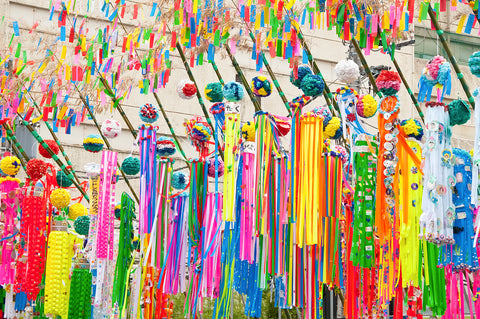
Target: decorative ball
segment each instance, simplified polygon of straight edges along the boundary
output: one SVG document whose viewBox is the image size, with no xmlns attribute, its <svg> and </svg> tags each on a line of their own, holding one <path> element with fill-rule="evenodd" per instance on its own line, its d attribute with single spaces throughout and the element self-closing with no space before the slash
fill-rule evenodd
<svg viewBox="0 0 480 319">
<path fill-rule="evenodd" d="M 15 156 L 7 156 L 0 160 L 0 168 L 5 174 L 13 176 L 17 174 L 20 169 L 21 165 L 20 160 Z"/>
<path fill-rule="evenodd" d="M 311 75 L 313 74 L 311 69 L 306 65 L 301 65 L 297 67 L 297 72 L 296 76 L 294 71 L 293 69 L 290 75 L 290 82 L 294 85 L 299 88 L 301 88 L 301 84 L 303 80 L 306 75 Z"/>
<path fill-rule="evenodd" d="M 55 155 L 57 155 L 59 152 L 59 148 L 57 143 L 53 140 L 44 140 L 44 141 Z M 52 157 L 48 152 L 42 145 L 43 144 L 39 144 L 38 148 L 39 154 L 46 158 L 52 158 Z"/>
<path fill-rule="evenodd" d="M 75 220 L 79 217 L 88 215 L 88 211 L 86 207 L 83 204 L 79 203 L 75 203 L 68 208 L 68 215 L 70 219 Z"/>
<path fill-rule="evenodd" d="M 90 220 L 90 216 L 79 216 L 76 220 L 75 218 L 74 227 L 75 231 L 79 234 L 85 236 L 87 236 L 89 232 Z"/>
<path fill-rule="evenodd" d="M 31 179 L 36 180 L 40 179 L 41 178 L 46 174 L 47 170 L 47 165 L 43 160 L 37 159 L 32 159 L 27 163 L 26 168 L 26 172 L 30 177 Z"/>
<path fill-rule="evenodd" d="M 70 187 L 73 183 L 73 181 L 61 170 L 56 173 L 56 177 L 57 185 L 60 187 Z"/>
<path fill-rule="evenodd" d="M 304 94 L 308 96 L 317 96 L 323 93 L 323 92 L 325 85 L 323 80 L 320 76 L 311 74 L 307 74 L 303 79 L 301 83 L 301 87 L 300 87 Z"/>
<path fill-rule="evenodd" d="M 356 107 L 356 111 L 357 115 L 363 118 L 369 118 L 375 115 L 377 111 L 378 107 L 378 103 L 377 102 L 371 95 L 367 94 L 359 97 L 357 101 Z"/>
<path fill-rule="evenodd" d="M 379 89 L 384 95 L 388 96 L 395 95 L 400 89 L 401 80 L 397 72 L 385 70 L 382 70 L 380 74 L 376 79 L 376 83 Z"/>
<path fill-rule="evenodd" d="M 480 51 L 477 51 L 472 54 L 469 59 L 469 64 L 470 70 L 472 74 L 478 77 L 480 77 Z"/>
<path fill-rule="evenodd" d="M 86 137 L 83 141 L 83 145 L 84 149 L 90 152 L 95 153 L 99 152 L 103 149 L 104 145 L 104 141 L 103 140 L 99 135 L 95 135 L 91 134 Z"/>
<path fill-rule="evenodd" d="M 101 130 L 103 135 L 108 138 L 114 138 L 118 137 L 121 131 L 121 126 L 119 122 L 113 119 L 107 119 L 102 123 Z"/>
<path fill-rule="evenodd" d="M 122 218 L 121 217 L 121 203 L 117 203 L 114 209 L 115 218 L 118 219 Z"/>
<path fill-rule="evenodd" d="M 70 202 L 71 198 L 70 194 L 67 190 L 62 188 L 58 188 L 58 189 L 53 190 L 50 196 L 50 200 L 53 206 L 54 206 L 58 209 L 62 209 L 68 206 Z"/>
<path fill-rule="evenodd" d="M 404 132 L 406 136 L 416 138 L 414 139 L 421 140 L 422 138 L 424 133 L 423 128 L 421 124 L 418 120 L 414 119 L 407 119 L 409 120 L 405 120 L 401 121 L 400 125 Z"/>
<path fill-rule="evenodd" d="M 450 65 L 444 57 L 440 56 L 435 56 L 431 61 L 430 59 L 423 70 L 424 75 L 425 74 L 427 80 L 431 82 L 432 85 L 434 85 L 438 82 L 442 85 L 444 84 L 445 76 L 445 72 L 450 70 Z"/>
<path fill-rule="evenodd" d="M 214 178 L 217 170 L 215 163 L 215 158 L 209 158 L 208 160 L 207 158 L 208 172 L 208 176 Z M 224 163 L 219 157 L 218 159 L 218 177 L 220 177 L 224 175 Z"/>
<path fill-rule="evenodd" d="M 249 141 L 251 142 L 255 141 L 255 123 L 252 121 L 248 121 L 242 125 L 241 129 L 242 137 L 243 137 L 245 141 Z"/>
<path fill-rule="evenodd" d="M 190 134 L 191 138 L 197 141 L 204 142 L 208 141 L 210 138 L 212 134 L 210 126 L 204 122 L 196 121 L 194 125 L 192 127 Z"/>
<path fill-rule="evenodd" d="M 159 114 L 157 107 L 149 103 L 145 103 L 147 104 L 142 105 L 139 110 L 139 115 L 141 120 L 146 123 L 153 123 L 158 120 Z"/>
<path fill-rule="evenodd" d="M 165 136 L 159 136 L 157 139 L 156 146 L 156 150 L 157 154 L 161 157 L 166 157 L 174 155 L 176 151 L 176 146 L 173 139 Z"/>
<path fill-rule="evenodd" d="M 448 109 L 450 120 L 450 124 L 451 126 L 458 125 L 462 125 L 466 123 L 467 123 L 471 116 L 470 110 L 469 106 L 466 101 L 459 99 L 453 101 L 448 105 Z"/>
<path fill-rule="evenodd" d="M 316 108 L 313 111 L 323 117 L 324 137 L 326 139 L 337 139 L 341 137 L 343 133 L 341 119 L 337 117 L 334 117 L 326 107 Z"/>
<path fill-rule="evenodd" d="M 197 92 L 197 89 L 193 81 L 187 80 L 182 80 L 178 83 L 177 88 L 177 92 L 179 96 L 183 99 L 190 99 L 194 98 Z"/>
<path fill-rule="evenodd" d="M 205 95 L 207 100 L 214 103 L 221 102 L 222 102 L 224 97 L 223 94 L 223 87 L 221 83 L 217 82 L 213 82 L 206 85 L 205 90 Z"/>
<path fill-rule="evenodd" d="M 240 83 L 233 81 L 226 83 L 223 88 L 223 94 L 226 100 L 232 102 L 237 102 L 243 99 L 244 95 L 244 89 L 243 87 Z"/>
<path fill-rule="evenodd" d="M 271 93 L 272 91 L 270 79 L 269 81 L 268 78 L 264 76 L 257 76 L 252 79 L 251 85 L 252 91 L 256 96 L 261 97 L 268 97 Z"/>
<path fill-rule="evenodd" d="M 340 60 L 335 67 L 336 76 L 340 82 L 349 83 L 353 82 L 359 78 L 360 74 L 359 66 L 352 60 Z"/>
<path fill-rule="evenodd" d="M 187 187 L 188 183 L 188 177 L 185 173 L 181 171 L 177 171 L 172 174 L 172 179 L 171 184 L 173 188 L 179 190 L 183 190 Z"/>
<path fill-rule="evenodd" d="M 130 176 L 137 175 L 140 171 L 140 162 L 139 158 L 133 157 L 126 157 L 122 163 L 121 167 L 123 172 L 127 175 L 132 175 Z"/>
</svg>

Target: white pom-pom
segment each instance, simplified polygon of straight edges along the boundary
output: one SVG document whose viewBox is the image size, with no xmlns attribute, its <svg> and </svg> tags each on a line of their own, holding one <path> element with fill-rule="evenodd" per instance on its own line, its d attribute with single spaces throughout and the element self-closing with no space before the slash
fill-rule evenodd
<svg viewBox="0 0 480 319">
<path fill-rule="evenodd" d="M 118 137 L 121 131 L 121 126 L 119 122 L 113 119 L 107 119 L 102 123 L 101 130 L 103 135 L 108 138 L 114 138 Z"/>
<path fill-rule="evenodd" d="M 183 99 L 191 99 L 195 97 L 197 90 L 195 85 L 193 81 L 187 80 L 181 80 L 178 84 L 177 88 L 177 92 L 179 96 Z"/>
<path fill-rule="evenodd" d="M 340 60 L 335 67 L 336 77 L 337 75 L 338 80 L 345 83 L 349 83 L 353 82 L 359 78 L 360 74 L 359 66 L 352 60 Z"/>
</svg>

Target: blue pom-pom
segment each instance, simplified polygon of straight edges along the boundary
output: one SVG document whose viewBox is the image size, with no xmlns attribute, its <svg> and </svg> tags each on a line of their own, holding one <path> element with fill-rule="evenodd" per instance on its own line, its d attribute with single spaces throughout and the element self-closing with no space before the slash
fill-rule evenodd
<svg viewBox="0 0 480 319">
<path fill-rule="evenodd" d="M 217 82 L 212 82 L 214 83 L 209 83 L 205 88 L 205 95 L 208 101 L 213 102 L 213 103 L 220 102 L 223 100 L 223 87 L 221 83 Z"/>
<path fill-rule="evenodd" d="M 134 157 L 127 157 L 122 163 L 121 167 L 123 172 L 127 175 L 133 175 L 131 176 L 138 174 L 140 171 L 140 161 L 138 158 Z"/>
<path fill-rule="evenodd" d="M 183 190 L 187 187 L 188 183 L 188 177 L 185 173 L 181 171 L 173 172 L 171 184 L 173 188 L 179 190 Z"/>
<path fill-rule="evenodd" d="M 223 92 L 224 98 L 228 101 L 233 102 L 237 102 L 243 99 L 244 95 L 244 89 L 243 87 L 240 83 L 233 81 L 226 83 L 223 88 Z"/>
<path fill-rule="evenodd" d="M 165 136 L 159 136 L 157 139 L 156 146 L 156 150 L 157 154 L 161 157 L 166 157 L 174 155 L 176 151 L 176 147 L 173 139 Z"/>
<path fill-rule="evenodd" d="M 301 88 L 301 84 L 303 80 L 306 75 L 311 75 L 313 74 L 311 69 L 307 66 L 306 65 L 302 65 L 297 68 L 297 76 L 296 78 L 293 69 L 290 75 L 290 82 L 294 85 L 299 88 Z"/>
<path fill-rule="evenodd" d="M 253 78 L 251 84 L 252 90 L 255 95 L 259 97 L 266 97 L 270 95 L 272 91 L 271 86 L 271 82 L 264 76 L 258 76 Z"/>
<path fill-rule="evenodd" d="M 470 70 L 472 74 L 478 77 L 480 77 L 480 51 L 477 51 L 472 54 L 469 59 L 469 64 Z"/>
<path fill-rule="evenodd" d="M 303 79 L 301 84 L 301 88 L 304 94 L 308 96 L 317 96 L 323 93 L 324 87 L 325 85 L 323 80 L 320 76 L 311 74 L 307 74 Z"/>
<path fill-rule="evenodd" d="M 156 107 L 149 103 L 145 103 L 147 104 L 142 105 L 139 110 L 139 115 L 141 120 L 146 123 L 153 123 L 158 120 L 159 115 L 157 107 Z"/>
<path fill-rule="evenodd" d="M 440 64 L 437 78 L 437 82 L 441 85 L 446 85 L 449 79 L 451 71 L 450 63 L 446 62 Z"/>
</svg>

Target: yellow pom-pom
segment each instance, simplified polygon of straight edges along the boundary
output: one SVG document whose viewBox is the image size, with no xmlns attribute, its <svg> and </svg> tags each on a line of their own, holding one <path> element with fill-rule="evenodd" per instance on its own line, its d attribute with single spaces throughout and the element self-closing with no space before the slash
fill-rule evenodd
<svg viewBox="0 0 480 319">
<path fill-rule="evenodd" d="M 247 141 L 253 142 L 254 140 L 255 142 L 255 124 L 252 120 L 252 122 L 248 121 L 242 125 L 242 130 L 241 128 L 242 133 L 242 137 Z"/>
<path fill-rule="evenodd" d="M 341 122 L 340 118 L 337 117 L 333 117 L 328 123 L 329 124 L 325 126 L 324 131 L 324 138 L 329 139 L 335 137 L 337 133 L 341 126 Z"/>
<path fill-rule="evenodd" d="M 68 206 L 70 202 L 71 198 L 70 193 L 65 189 L 56 189 L 51 193 L 50 198 L 50 200 L 53 206 L 54 206 L 58 209 L 62 209 Z"/>
<path fill-rule="evenodd" d="M 21 166 L 20 160 L 15 156 L 8 156 L 3 158 L 0 162 L 0 168 L 2 172 L 8 175 L 12 175 L 12 176 L 17 174 Z"/>
<path fill-rule="evenodd" d="M 360 97 L 356 107 L 357 114 L 361 117 L 365 118 L 369 118 L 373 116 L 374 116 L 377 111 L 378 107 L 378 104 L 374 97 L 370 96 L 372 95 L 367 94 Z"/>
<path fill-rule="evenodd" d="M 76 218 L 81 216 L 85 216 L 88 214 L 88 210 L 87 209 L 83 204 L 79 203 L 75 203 L 69 207 L 68 214 L 69 218 L 73 219 L 71 220 L 76 220 Z"/>
</svg>

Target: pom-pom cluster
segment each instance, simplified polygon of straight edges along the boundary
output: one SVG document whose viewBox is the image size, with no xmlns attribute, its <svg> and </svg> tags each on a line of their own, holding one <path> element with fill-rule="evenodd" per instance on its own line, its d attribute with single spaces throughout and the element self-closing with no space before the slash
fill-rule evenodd
<svg viewBox="0 0 480 319">
<path fill-rule="evenodd" d="M 395 95 L 400 89 L 401 80 L 397 72 L 392 71 L 382 70 L 380 74 L 376 79 L 376 83 L 379 89 L 384 95 L 388 96 Z"/>
<path fill-rule="evenodd" d="M 104 142 L 102 138 L 98 135 L 90 134 L 92 135 L 89 135 L 84 139 L 83 144 L 84 149 L 90 152 L 95 153 L 99 152 L 103 149 L 104 145 Z"/>
<path fill-rule="evenodd" d="M 450 120 L 450 124 L 451 126 L 458 125 L 462 125 L 466 123 L 467 123 L 471 116 L 470 109 L 468 104 L 465 100 L 458 99 L 453 101 L 448 105 L 448 109 Z"/>
<path fill-rule="evenodd" d="M 68 206 L 70 202 L 71 198 L 70 193 L 65 189 L 60 188 L 58 189 L 53 190 L 50 196 L 50 200 L 53 206 L 54 206 L 58 209 L 62 209 Z"/>
<path fill-rule="evenodd" d="M 313 75 L 312 71 L 308 66 L 304 65 L 300 65 L 297 69 L 296 75 L 293 69 L 290 75 L 290 82 L 297 87 L 300 88 L 303 80 L 306 75 Z"/>
<path fill-rule="evenodd" d="M 317 96 L 323 93 L 323 92 L 325 85 L 324 80 L 318 75 L 308 74 L 304 76 L 300 87 L 304 94 L 308 96 Z"/>
<path fill-rule="evenodd" d="M 59 152 L 59 148 L 57 144 L 54 140 L 44 140 L 45 143 L 56 156 Z M 43 144 L 39 144 L 38 148 L 39 154 L 46 158 L 52 158 L 52 157 L 48 151 L 41 145 Z"/>
<path fill-rule="evenodd" d="M 251 85 L 252 91 L 256 96 L 261 97 L 268 97 L 271 93 L 272 91 L 270 79 L 269 81 L 268 78 L 264 76 L 257 76 L 252 79 Z"/>
<path fill-rule="evenodd" d="M 127 175 L 134 176 L 132 175 L 137 175 L 140 171 L 140 162 L 139 158 L 133 157 L 127 157 L 122 163 L 121 167 L 123 172 Z"/>
<path fill-rule="evenodd" d="M 400 125 L 404 132 L 406 136 L 414 138 L 418 140 L 422 139 L 424 133 L 423 128 L 421 124 L 418 120 L 414 119 L 409 119 L 407 120 L 403 120 Z"/>
<path fill-rule="evenodd" d="M 193 81 L 187 80 L 182 80 L 178 83 L 177 88 L 177 92 L 179 96 L 183 99 L 191 99 L 196 95 L 197 91 L 197 89 Z"/>
<path fill-rule="evenodd" d="M 440 56 L 436 56 L 428 62 L 425 67 L 423 71 L 424 75 L 431 85 L 439 84 L 443 85 L 447 79 L 447 72 L 450 72 L 450 66 L 444 57 Z"/>
<path fill-rule="evenodd" d="M 26 168 L 26 172 L 30 177 L 31 179 L 36 180 L 40 179 L 46 174 L 47 170 L 47 165 L 43 160 L 37 159 L 32 159 L 27 163 Z"/>
<path fill-rule="evenodd" d="M 233 102 L 237 102 L 243 99 L 244 95 L 244 89 L 243 87 L 240 83 L 233 81 L 226 83 L 223 88 L 223 92 L 224 98 L 228 101 Z"/>
<path fill-rule="evenodd" d="M 209 83 L 205 88 L 205 95 L 207 100 L 214 103 L 221 102 L 222 102 L 223 98 L 224 98 L 223 93 L 223 87 L 221 83 L 217 82 L 212 82 L 214 83 Z"/>
<path fill-rule="evenodd" d="M 6 174 L 12 176 L 16 175 L 20 169 L 21 165 L 20 160 L 15 156 L 5 156 L 0 162 L 0 169 Z"/>
<path fill-rule="evenodd" d="M 332 115 L 328 109 L 324 107 L 320 108 L 315 108 L 313 112 L 318 114 L 323 117 L 324 137 L 326 139 L 337 139 L 341 137 L 343 133 L 342 125 L 341 123 L 341 119 L 337 117 L 332 116 Z"/>
<path fill-rule="evenodd" d="M 352 60 L 340 60 L 335 67 L 336 76 L 340 81 L 345 83 L 349 83 L 353 82 L 359 78 L 360 74 L 359 66 Z"/>
<path fill-rule="evenodd" d="M 165 136 L 160 136 L 157 138 L 156 145 L 156 150 L 157 154 L 161 157 L 166 157 L 174 155 L 176 151 L 176 147 L 173 139 Z"/>
<path fill-rule="evenodd" d="M 209 158 L 208 160 L 207 158 L 208 172 L 208 176 L 214 178 L 217 170 L 215 163 L 215 158 Z M 218 165 L 218 177 L 219 177 L 223 176 L 224 172 L 224 162 L 219 158 L 218 157 L 218 162 L 217 167 Z"/>
<path fill-rule="evenodd" d="M 173 188 L 179 190 L 183 190 L 187 187 L 188 183 L 188 177 L 185 173 L 181 171 L 177 171 L 172 174 L 172 179 L 171 184 Z"/>
<path fill-rule="evenodd" d="M 359 96 L 356 107 L 356 111 L 357 115 L 363 118 L 369 118 L 375 115 L 377 111 L 378 107 L 378 103 L 377 102 L 371 95 L 367 94 L 365 95 Z"/>
<path fill-rule="evenodd" d="M 108 138 L 114 138 L 118 137 L 121 131 L 121 126 L 119 122 L 113 119 L 107 119 L 102 123 L 101 130 L 103 135 Z"/>
<path fill-rule="evenodd" d="M 139 110 L 139 115 L 141 120 L 146 123 L 153 123 L 158 120 L 159 115 L 157 107 L 156 107 L 149 103 L 145 103 L 147 104 L 142 105 Z"/>
</svg>

